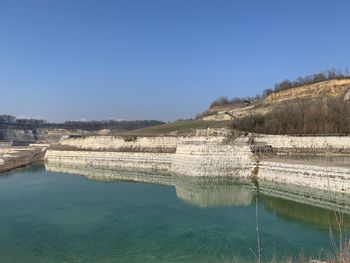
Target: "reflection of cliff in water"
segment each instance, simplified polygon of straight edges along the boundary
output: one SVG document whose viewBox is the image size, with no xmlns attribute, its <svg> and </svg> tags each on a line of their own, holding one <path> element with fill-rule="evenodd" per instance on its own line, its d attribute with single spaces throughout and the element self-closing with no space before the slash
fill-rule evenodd
<svg viewBox="0 0 350 263">
<path fill-rule="evenodd" d="M 242 185 L 242 179 L 228 178 L 189 177 L 183 176 L 173 176 L 148 173 L 136 170 L 105 170 L 100 168 L 84 166 L 70 165 L 59 165 L 45 164 L 48 171 L 75 174 L 81 175 L 91 180 L 108 182 L 117 181 L 126 181 L 150 183 L 160 184 L 174 186 L 178 198 L 189 204 L 201 207 L 230 206 L 249 206 L 253 200 L 254 192 L 250 187 Z"/>
<path fill-rule="evenodd" d="M 76 174 L 81 175 L 91 180 L 102 181 L 106 182 L 111 181 L 128 181 L 160 184 L 174 186 L 178 198 L 189 204 L 204 208 L 208 207 L 225 206 L 247 206 L 252 205 L 256 191 L 252 183 L 241 178 L 229 177 L 196 177 L 154 173 L 137 170 L 110 170 L 83 165 L 82 166 L 66 164 L 60 165 L 45 164 L 48 171 Z M 304 187 L 264 181 L 259 181 L 261 196 L 261 201 L 266 207 L 266 208 L 287 219 L 298 220 L 307 223 L 315 224 L 325 227 L 329 227 L 329 221 L 334 221 L 334 210 L 350 214 L 350 195 L 340 194 L 317 190 Z"/>
<path fill-rule="evenodd" d="M 289 221 L 297 221 L 302 222 L 307 224 L 316 225 L 325 230 L 329 230 L 331 226 L 333 230 L 338 228 L 336 217 L 343 216 L 344 224 L 345 226 L 349 226 L 350 222 L 350 215 L 346 214 L 343 215 L 339 212 L 328 209 L 297 202 L 272 196 L 265 195 L 261 195 L 260 201 L 263 203 L 267 210 L 274 212 L 279 216 Z"/>
<path fill-rule="evenodd" d="M 346 213 L 350 215 L 350 196 L 349 194 L 323 190 L 311 188 L 299 185 L 292 185 L 284 183 L 271 181 L 259 180 L 259 187 L 262 193 L 266 196 L 274 197 L 277 199 L 281 199 L 287 202 L 287 200 L 302 204 L 309 205 L 312 207 L 317 207 L 339 212 Z"/>
<path fill-rule="evenodd" d="M 120 181 L 139 182 L 160 184 L 167 185 L 172 185 L 173 178 L 166 174 L 154 174 L 147 170 L 146 172 L 141 170 L 110 170 L 107 166 L 105 169 L 100 167 L 90 166 L 86 165 L 66 164 L 57 164 L 45 163 L 46 170 L 48 171 L 64 173 L 75 174 L 80 175 L 90 180 L 106 182 Z"/>
<path fill-rule="evenodd" d="M 209 184 L 199 184 L 195 182 L 191 181 L 188 182 L 178 181 L 175 185 L 177 197 L 185 202 L 189 204 L 194 205 L 205 208 L 209 207 L 226 206 L 247 206 L 251 205 L 254 196 L 254 192 L 252 188 L 244 185 L 230 184 L 218 184 L 207 182 Z"/>
</svg>

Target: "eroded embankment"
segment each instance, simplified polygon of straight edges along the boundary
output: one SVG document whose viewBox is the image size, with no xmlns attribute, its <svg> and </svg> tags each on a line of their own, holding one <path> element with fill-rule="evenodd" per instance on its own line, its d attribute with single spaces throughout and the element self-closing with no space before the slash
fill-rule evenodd
<svg viewBox="0 0 350 263">
<path fill-rule="evenodd" d="M 46 152 L 46 147 L 6 147 L 4 148 L 0 148 L 0 172 L 4 172 L 12 170 L 21 167 L 32 164 L 39 161 L 43 160 Z"/>
<path fill-rule="evenodd" d="M 297 163 L 288 161 L 288 159 L 276 160 L 276 153 L 301 152 L 312 152 L 316 154 L 322 151 L 334 154 L 348 154 L 350 147 L 350 137 L 310 137 L 270 136 L 240 137 L 230 141 L 225 137 L 207 137 L 203 136 L 191 137 L 140 137 L 126 138 L 111 136 L 92 136 L 84 138 L 72 138 L 62 141 L 59 148 L 47 150 L 46 156 L 47 162 L 51 164 L 76 164 L 94 167 L 106 167 L 110 169 L 133 169 L 144 170 L 166 174 L 172 174 L 192 176 L 231 176 L 249 179 L 253 176 L 261 188 L 266 182 L 289 185 L 293 187 L 303 187 L 347 194 L 350 193 L 350 165 L 337 166 L 308 161 Z M 253 151 L 251 146 L 269 146 L 272 151 L 267 154 Z"/>
</svg>

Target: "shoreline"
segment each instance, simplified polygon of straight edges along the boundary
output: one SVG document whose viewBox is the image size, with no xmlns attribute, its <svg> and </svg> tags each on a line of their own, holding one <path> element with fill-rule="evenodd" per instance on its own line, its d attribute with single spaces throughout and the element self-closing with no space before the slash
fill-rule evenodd
<svg viewBox="0 0 350 263">
<path fill-rule="evenodd" d="M 260 180 L 257 186 L 254 181 L 249 178 L 226 176 L 202 176 L 198 177 L 165 173 L 133 169 L 113 169 L 101 166 L 100 167 L 92 166 L 71 164 L 45 163 L 45 167 L 46 171 L 65 173 L 81 176 L 89 180 L 105 182 L 119 182 L 117 181 L 132 182 L 147 183 L 171 186 L 175 187 L 176 194 L 179 198 L 191 203 L 195 202 L 197 206 L 203 207 L 210 206 L 210 202 L 204 204 L 204 200 L 208 201 L 204 196 L 210 193 L 216 196 L 212 196 L 212 200 L 218 200 L 217 196 L 223 195 L 221 188 L 226 186 L 239 185 L 247 187 L 253 192 L 258 190 L 262 194 L 287 200 L 331 210 L 335 208 L 350 215 L 350 195 L 342 193 L 332 192 L 324 190 L 317 190 L 307 187 L 300 186 L 263 180 Z M 235 200 L 226 199 L 221 205 L 228 204 L 241 199 L 238 195 L 231 193 L 230 196 L 235 195 Z"/>
<path fill-rule="evenodd" d="M 30 146 L 32 147 L 14 147 L 0 148 L 0 173 L 8 172 L 12 170 L 30 165 L 39 162 L 43 161 L 46 153 L 46 147 L 36 147 Z"/>
<path fill-rule="evenodd" d="M 253 180 L 262 185 L 266 183 L 281 184 L 287 184 L 293 187 L 306 187 L 311 189 L 327 191 L 343 194 L 350 194 L 350 162 L 344 161 L 340 163 L 335 162 L 331 163 L 322 158 L 338 156 L 340 158 L 350 158 L 350 136 L 313 137 L 258 135 L 232 137 L 224 136 L 179 136 L 167 137 L 161 136 L 149 137 L 135 136 L 131 138 L 118 136 L 91 136 L 65 139 L 47 149 L 43 147 L 30 147 L 29 153 L 24 157 L 20 153 L 18 158 L 10 158 L 4 163 L 0 164 L 0 171 L 9 170 L 30 164 L 37 161 L 43 160 L 50 165 L 77 165 L 89 167 L 99 167 L 112 170 L 121 169 L 137 170 L 168 175 L 175 174 L 181 176 L 204 177 L 235 177 L 247 180 Z M 258 147 L 257 149 L 268 149 L 269 152 L 253 151 L 251 145 Z M 307 155 L 299 154 L 307 151 Z M 291 158 L 298 155 L 299 158 Z M 309 160 L 304 156 L 310 156 Z"/>
<path fill-rule="evenodd" d="M 235 176 L 239 178 L 251 179 L 253 177 L 259 182 L 265 181 L 270 182 L 288 183 L 292 185 L 342 193 L 350 193 L 350 162 L 328 164 L 316 158 L 322 152 L 330 156 L 350 157 L 347 153 L 350 149 L 350 137 L 339 136 L 321 137 L 280 136 L 264 135 L 252 135 L 233 138 L 225 136 L 160 137 L 135 137 L 131 142 L 122 137 L 114 136 L 91 136 L 83 138 L 70 138 L 60 142 L 61 149 L 56 148 L 48 149 L 45 158 L 49 164 L 62 164 L 83 165 L 99 167 L 106 167 L 110 169 L 144 169 L 148 171 L 197 177 L 204 176 Z M 311 156 L 315 158 L 314 160 L 295 160 L 288 158 L 305 150 Z M 260 151 L 256 152 L 251 149 L 253 145 L 271 150 L 266 153 Z M 290 156 L 283 155 L 288 151 Z"/>
</svg>

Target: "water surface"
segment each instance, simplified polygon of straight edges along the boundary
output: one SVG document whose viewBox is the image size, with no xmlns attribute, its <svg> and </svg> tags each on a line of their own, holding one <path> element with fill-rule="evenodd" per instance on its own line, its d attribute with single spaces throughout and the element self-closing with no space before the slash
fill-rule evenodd
<svg viewBox="0 0 350 263">
<path fill-rule="evenodd" d="M 273 254 L 296 257 L 302 254 L 319 258 L 326 251 L 332 251 L 328 229 L 334 220 L 334 213 L 328 210 L 261 194 L 256 197 L 256 191 L 251 187 L 226 183 L 200 182 L 181 180 L 169 185 L 117 181 L 109 182 L 90 180 L 82 176 L 57 172 L 50 172 L 39 166 L 32 167 L 11 172 L 0 177 L 0 263 L 21 262 L 31 263 L 72 262 L 237 262 L 254 262 L 256 247 L 256 199 L 258 208 L 259 234 L 263 249 L 263 255 L 266 259 Z"/>
</svg>

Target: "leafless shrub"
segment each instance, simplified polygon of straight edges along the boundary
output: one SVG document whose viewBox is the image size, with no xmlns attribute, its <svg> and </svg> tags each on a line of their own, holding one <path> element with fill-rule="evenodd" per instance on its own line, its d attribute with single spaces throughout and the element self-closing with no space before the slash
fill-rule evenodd
<svg viewBox="0 0 350 263">
<path fill-rule="evenodd" d="M 288 104 L 276 107 L 269 113 L 265 115 L 251 115 L 235 120 L 233 124 L 233 128 L 251 132 L 271 134 L 350 134 L 350 101 L 345 101 L 340 97 L 336 98 L 334 98 L 311 100 L 301 100 L 292 102 Z"/>
</svg>

